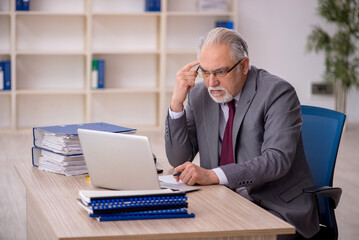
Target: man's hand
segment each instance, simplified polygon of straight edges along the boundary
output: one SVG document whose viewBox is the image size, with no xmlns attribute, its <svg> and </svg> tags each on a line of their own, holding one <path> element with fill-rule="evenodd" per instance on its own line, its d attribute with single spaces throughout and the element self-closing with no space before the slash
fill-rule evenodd
<svg viewBox="0 0 359 240">
<path fill-rule="evenodd" d="M 185 66 L 177 72 L 175 85 L 170 107 L 173 112 L 181 112 L 183 109 L 183 104 L 187 96 L 187 95 L 191 88 L 193 88 L 195 84 L 195 80 L 197 76 L 197 71 L 191 71 L 191 68 L 199 64 L 199 63 L 200 62 L 197 61 L 190 63 Z"/>
<path fill-rule="evenodd" d="M 188 185 L 193 185 L 197 184 L 202 185 L 206 185 L 219 184 L 219 180 L 217 176 L 214 172 L 214 171 L 202 168 L 190 162 L 187 162 L 179 166 L 174 169 L 174 173 L 182 172 L 179 176 L 173 176 L 177 179 L 175 180 L 177 181 L 181 180 Z"/>
</svg>

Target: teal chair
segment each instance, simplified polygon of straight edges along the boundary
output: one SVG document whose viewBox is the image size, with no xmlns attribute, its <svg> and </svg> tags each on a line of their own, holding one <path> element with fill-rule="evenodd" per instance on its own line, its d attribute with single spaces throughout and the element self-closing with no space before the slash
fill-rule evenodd
<svg viewBox="0 0 359 240">
<path fill-rule="evenodd" d="M 319 209 L 320 222 L 321 226 L 321 231 L 312 239 L 338 239 L 338 230 L 334 210 L 338 204 L 342 193 L 342 189 L 337 187 L 333 187 L 333 177 L 337 154 L 346 117 L 345 114 L 331 110 L 317 107 L 303 105 L 301 108 L 303 120 L 302 131 L 302 135 L 305 153 L 309 166 L 311 170 L 314 182 L 314 187 L 303 190 L 308 193 L 312 193 L 316 196 Z"/>
</svg>

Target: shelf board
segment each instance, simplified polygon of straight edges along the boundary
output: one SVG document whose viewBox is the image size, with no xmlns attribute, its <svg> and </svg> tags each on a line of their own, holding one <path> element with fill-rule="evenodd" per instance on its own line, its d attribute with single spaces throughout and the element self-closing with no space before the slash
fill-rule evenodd
<svg viewBox="0 0 359 240">
<path fill-rule="evenodd" d="M 6 11 L 2 12 L 0 12 L 0 16 L 10 16 L 10 12 Z"/>
<path fill-rule="evenodd" d="M 15 11 L 15 15 L 18 16 L 61 16 L 74 16 L 85 17 L 86 15 L 86 13 L 82 13 L 60 12 L 54 12 L 36 11 Z"/>
<path fill-rule="evenodd" d="M 77 90 L 69 89 L 19 89 L 21 90 L 17 90 L 16 93 L 18 95 L 84 95 L 86 92 L 86 90 L 82 89 Z"/>
<path fill-rule="evenodd" d="M 111 55 L 122 54 L 140 54 L 138 55 L 145 54 L 160 54 L 160 50 L 143 50 L 129 49 L 125 50 L 127 49 L 120 50 L 116 49 L 111 50 L 105 49 L 107 50 L 94 50 L 93 49 L 92 54 L 107 54 Z"/>
<path fill-rule="evenodd" d="M 169 11 L 165 13 L 167 14 L 165 15 L 170 16 L 233 16 L 233 12 L 208 12 L 190 11 Z"/>
<path fill-rule="evenodd" d="M 119 16 L 140 16 L 138 17 L 145 16 L 159 16 L 163 15 L 172 16 L 233 16 L 233 12 L 209 12 L 189 11 L 169 11 L 165 12 L 127 12 L 129 13 L 123 12 L 124 13 L 118 12 L 100 12 L 92 13 L 92 16 Z"/>
<path fill-rule="evenodd" d="M 11 94 L 11 90 L 0 90 L 0 96 L 5 96 L 3 95 L 7 96 L 6 95 L 10 96 Z"/>
<path fill-rule="evenodd" d="M 94 12 L 93 11 L 92 16 L 114 16 L 118 17 L 125 16 L 140 16 L 138 17 L 147 16 L 161 16 L 161 12 Z"/>
<path fill-rule="evenodd" d="M 99 89 L 91 90 L 92 94 L 100 94 L 117 93 L 137 93 L 158 93 L 160 92 L 159 88 L 108 88 L 104 89 Z"/>
<path fill-rule="evenodd" d="M 17 50 L 16 53 L 16 55 L 86 55 L 86 51 L 85 50 L 73 51 L 67 51 L 45 50 Z"/>
</svg>

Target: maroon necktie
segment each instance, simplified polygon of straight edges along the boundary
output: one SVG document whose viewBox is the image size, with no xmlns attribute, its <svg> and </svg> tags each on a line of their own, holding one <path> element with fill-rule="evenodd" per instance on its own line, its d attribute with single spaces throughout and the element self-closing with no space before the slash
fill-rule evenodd
<svg viewBox="0 0 359 240">
<path fill-rule="evenodd" d="M 223 138 L 221 151 L 220 166 L 230 164 L 230 163 L 234 163 L 233 148 L 232 137 L 233 127 L 233 123 L 235 111 L 235 107 L 234 100 L 235 102 L 234 98 L 233 100 L 227 103 L 229 108 L 229 116 L 227 121 Z"/>
</svg>

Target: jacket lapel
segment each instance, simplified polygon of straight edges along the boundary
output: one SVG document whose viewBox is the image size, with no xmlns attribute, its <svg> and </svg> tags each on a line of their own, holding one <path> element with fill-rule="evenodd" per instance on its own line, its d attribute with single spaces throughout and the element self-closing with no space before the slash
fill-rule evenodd
<svg viewBox="0 0 359 240">
<path fill-rule="evenodd" d="M 252 69 L 248 71 L 247 79 L 241 92 L 241 95 L 239 99 L 234 118 L 233 129 L 233 150 L 235 151 L 236 142 L 240 127 L 241 127 L 244 117 L 245 116 L 250 105 L 256 93 L 257 76 L 256 72 L 257 73 L 256 69 L 252 66 Z M 236 156 L 236 154 L 234 151 L 234 156 Z"/>
<path fill-rule="evenodd" d="M 209 154 L 210 158 L 211 165 L 214 167 L 218 167 L 218 158 L 219 154 L 218 152 L 219 130 L 219 124 L 220 108 L 220 104 L 217 103 L 212 100 L 208 94 L 204 94 L 204 97 L 202 98 L 203 104 L 202 103 L 203 109 L 202 108 L 205 124 L 205 129 L 207 137 L 208 151 L 212 152 Z"/>
</svg>

